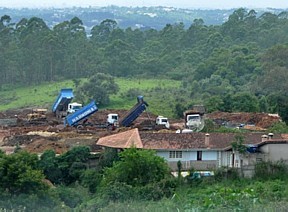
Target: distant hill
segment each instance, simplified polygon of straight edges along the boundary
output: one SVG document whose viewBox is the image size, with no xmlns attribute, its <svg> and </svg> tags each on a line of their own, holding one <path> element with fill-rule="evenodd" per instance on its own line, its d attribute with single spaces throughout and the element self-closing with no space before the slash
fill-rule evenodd
<svg viewBox="0 0 288 212">
<path fill-rule="evenodd" d="M 26 8 L 20 9 L 0 8 L 0 16 L 8 15 L 12 18 L 12 22 L 17 22 L 23 18 L 30 18 L 34 16 L 41 18 L 46 22 L 48 26 L 52 27 L 56 24 L 71 19 L 76 16 L 81 19 L 88 33 L 93 26 L 97 25 L 106 19 L 111 19 L 116 20 L 120 28 L 140 28 L 147 29 L 151 28 L 159 30 L 163 28 L 167 24 L 172 24 L 182 22 L 187 29 L 192 24 L 194 19 L 203 19 L 206 25 L 220 25 L 225 22 L 235 9 L 225 10 L 211 10 L 189 9 L 183 9 L 168 7 L 124 7 L 110 6 L 108 7 L 101 7 L 81 8 L 77 7 L 69 8 L 62 8 L 30 9 Z M 260 15 L 267 10 L 273 13 L 280 13 L 282 9 L 255 9 L 258 15 Z"/>
</svg>

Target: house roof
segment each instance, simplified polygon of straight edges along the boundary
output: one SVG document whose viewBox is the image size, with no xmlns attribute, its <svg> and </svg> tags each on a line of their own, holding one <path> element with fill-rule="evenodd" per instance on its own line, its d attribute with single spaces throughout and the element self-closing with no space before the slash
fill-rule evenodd
<svg viewBox="0 0 288 212">
<path fill-rule="evenodd" d="M 130 130 L 112 135 L 100 138 L 97 142 L 97 145 L 109 147 L 118 148 L 129 148 L 133 146 L 134 147 L 139 148 L 143 148 L 143 143 L 142 145 L 141 139 L 139 135 L 138 128 L 137 128 Z"/>
<path fill-rule="evenodd" d="M 268 144 L 288 144 L 288 139 L 280 139 L 282 140 L 278 139 L 270 139 L 272 140 L 267 140 L 262 142 L 257 145 L 258 147 Z"/>
<path fill-rule="evenodd" d="M 156 149 L 154 150 L 161 149 L 184 149 L 207 148 L 205 145 L 205 133 L 185 133 L 181 134 L 177 133 L 140 133 L 141 140 L 145 149 Z"/>
<path fill-rule="evenodd" d="M 162 150 L 197 149 L 222 149 L 229 150 L 231 147 L 231 143 L 235 141 L 235 137 L 239 133 L 212 133 L 208 134 L 204 133 L 163 133 L 139 132 L 137 128 L 130 130 L 98 139 L 97 145 L 118 148 L 128 148 L 133 146 L 137 148 L 151 149 L 158 150 Z M 263 133 L 247 133 L 243 134 L 244 139 L 244 144 L 249 144 L 258 145 L 262 143 L 262 137 Z M 283 136 L 280 134 L 276 134 L 273 136 L 273 140 L 283 140 Z"/>
</svg>

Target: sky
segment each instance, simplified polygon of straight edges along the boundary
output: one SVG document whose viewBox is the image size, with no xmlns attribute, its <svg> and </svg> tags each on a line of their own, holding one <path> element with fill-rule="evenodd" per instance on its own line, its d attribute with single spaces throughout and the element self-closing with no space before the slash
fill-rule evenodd
<svg viewBox="0 0 288 212">
<path fill-rule="evenodd" d="M 0 0 L 0 7 L 19 8 L 25 7 L 28 8 L 51 7 L 70 7 L 74 6 L 81 7 L 90 7 L 88 6 L 96 7 L 100 7 L 112 5 L 121 6 L 129 6 L 133 7 L 140 6 L 138 7 L 148 6 L 167 6 L 179 8 L 214 9 L 227 9 L 244 7 L 247 8 L 277 8 L 288 9 L 288 0 L 129 0 L 131 1 L 125 0 L 67 0 Z"/>
</svg>

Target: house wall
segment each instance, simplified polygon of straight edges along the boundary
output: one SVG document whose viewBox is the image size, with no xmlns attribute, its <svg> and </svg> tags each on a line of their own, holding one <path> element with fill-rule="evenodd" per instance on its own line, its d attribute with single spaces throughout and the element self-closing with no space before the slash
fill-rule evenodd
<svg viewBox="0 0 288 212">
<path fill-rule="evenodd" d="M 256 163 L 261 161 L 265 161 L 267 154 L 263 153 L 253 153 L 239 154 L 239 152 L 234 152 L 234 166 L 232 163 L 232 156 L 233 152 L 231 151 L 224 151 L 226 152 L 222 152 L 222 156 L 221 160 L 222 166 L 227 167 L 231 167 L 229 168 L 235 167 L 233 168 L 238 168 L 239 174 L 244 177 L 249 178 L 253 177 L 255 173 L 255 165 Z"/>
<path fill-rule="evenodd" d="M 281 144 L 267 144 L 263 146 L 260 147 L 260 151 L 266 154 L 267 156 L 266 160 L 267 160 L 275 162 L 281 160 L 281 159 L 287 161 L 288 164 L 288 143 L 283 143 Z"/>
<path fill-rule="evenodd" d="M 178 170 L 177 164 L 180 160 L 182 165 L 182 170 L 191 170 L 192 168 L 196 170 L 214 170 L 218 167 L 219 161 L 218 162 L 219 156 L 219 155 L 218 151 L 214 150 L 203 150 L 202 153 L 202 160 L 197 161 L 197 152 L 196 150 L 190 151 L 192 150 L 182 150 L 182 157 L 183 158 L 169 158 L 170 151 L 166 150 L 161 150 L 163 151 L 157 151 L 157 155 L 163 157 L 167 162 L 171 169 L 175 171 Z M 177 150 L 177 151 L 181 151 L 181 150 Z"/>
<path fill-rule="evenodd" d="M 197 151 L 185 150 L 176 150 L 178 151 L 182 151 L 182 158 L 169 158 L 169 155 L 170 151 L 164 150 L 159 150 L 161 151 L 157 151 L 157 155 L 162 157 L 169 162 L 175 161 L 178 162 L 179 160 L 182 161 L 197 161 Z M 202 161 L 209 160 L 217 160 L 217 152 L 216 150 L 212 150 L 210 151 L 202 151 Z"/>
</svg>

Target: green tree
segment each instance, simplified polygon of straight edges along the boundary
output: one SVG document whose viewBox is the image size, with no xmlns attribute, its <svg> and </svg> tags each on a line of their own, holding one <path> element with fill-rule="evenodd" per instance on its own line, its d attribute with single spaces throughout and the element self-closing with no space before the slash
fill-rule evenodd
<svg viewBox="0 0 288 212">
<path fill-rule="evenodd" d="M 109 95 L 118 93 L 119 88 L 118 86 L 115 82 L 113 77 L 107 74 L 101 73 L 97 73 L 89 79 L 89 81 L 78 87 L 76 91 L 77 95 L 77 98 L 82 101 L 85 102 L 92 99 L 96 101 L 98 105 L 106 105 L 109 103 L 110 99 L 109 100 Z"/>
<path fill-rule="evenodd" d="M 231 98 L 233 98 L 232 109 L 233 111 L 244 112 L 258 112 L 259 110 L 259 106 L 258 101 L 256 97 L 248 93 L 237 93 Z"/>
<path fill-rule="evenodd" d="M 61 171 L 58 166 L 57 161 L 56 155 L 54 151 L 52 150 L 47 150 L 41 155 L 39 163 L 39 167 L 43 170 L 43 172 L 47 179 L 51 181 L 53 183 L 57 184 L 61 183 L 61 179 L 62 175 Z"/>
<path fill-rule="evenodd" d="M 219 96 L 213 96 L 207 100 L 205 104 L 206 111 L 210 113 L 216 111 L 223 111 L 223 105 L 224 103 L 221 97 Z"/>
<path fill-rule="evenodd" d="M 81 176 L 88 167 L 88 162 L 90 154 L 90 148 L 87 146 L 79 146 L 73 148 L 67 152 L 57 157 L 57 167 L 60 169 L 61 173 L 60 183 L 64 183 L 62 184 L 68 185 L 80 180 Z"/>
<path fill-rule="evenodd" d="M 31 154 L 27 152 L 23 151 L 19 151 L 19 152 L 9 155 L 0 154 L 0 185 L 1 189 L 8 191 L 9 193 L 16 194 L 25 193 L 32 194 L 38 191 L 45 190 L 48 188 L 44 181 L 44 175 L 41 170 L 37 167 L 38 161 L 38 156 L 35 154 Z"/>
<path fill-rule="evenodd" d="M 114 166 L 113 165 L 114 162 L 119 160 L 119 157 L 117 149 L 113 148 L 105 148 L 105 150 L 101 157 L 100 156 L 99 162 L 99 166 L 102 168 Z"/>
<path fill-rule="evenodd" d="M 148 150 L 139 150 L 135 148 L 130 148 L 125 150 L 119 154 L 120 158 L 120 161 L 115 162 L 111 168 L 107 168 L 104 172 L 104 184 L 107 185 L 114 182 L 118 182 L 133 186 L 144 186 L 150 183 L 160 182 L 163 179 L 167 178 L 169 175 L 169 169 L 168 165 L 162 157 L 156 156 L 154 151 Z"/>
</svg>

